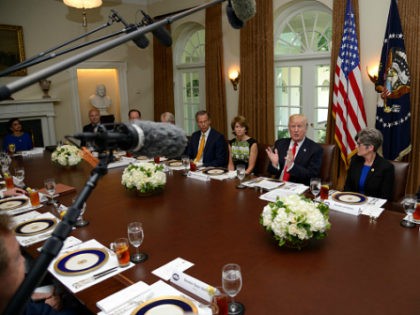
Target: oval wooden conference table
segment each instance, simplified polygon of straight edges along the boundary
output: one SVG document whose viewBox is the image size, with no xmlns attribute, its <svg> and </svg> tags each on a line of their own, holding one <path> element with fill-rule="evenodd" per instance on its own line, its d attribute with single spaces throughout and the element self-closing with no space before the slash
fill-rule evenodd
<svg viewBox="0 0 420 315">
<path fill-rule="evenodd" d="M 130 284 L 142 280 L 150 285 L 159 279 L 150 272 L 175 258 L 181 257 L 196 264 L 185 272 L 211 285 L 221 285 L 221 269 L 224 264 L 233 262 L 241 265 L 243 276 L 243 288 L 235 299 L 245 304 L 246 314 L 416 314 L 420 311 L 420 246 L 419 229 L 402 228 L 399 223 L 404 215 L 400 213 L 385 211 L 374 224 L 365 216 L 358 217 L 332 211 L 330 215 L 331 229 L 324 240 L 316 241 L 300 251 L 280 248 L 259 223 L 259 216 L 266 202 L 259 199 L 259 192 L 249 188 L 242 190 L 236 189 L 237 180 L 205 182 L 185 177 L 179 172 L 168 175 L 166 189 L 158 196 L 140 197 L 121 186 L 122 168 L 114 168 L 101 179 L 88 200 L 85 216 L 90 222 L 88 226 L 74 230 L 73 235 L 85 241 L 93 238 L 106 245 L 118 237 L 126 237 L 127 222 L 138 221 L 143 223 L 145 238 L 140 250 L 150 255 L 148 260 L 123 273 L 76 294 L 77 298 L 93 312 L 97 312 L 96 302 Z M 23 164 L 26 169 L 26 183 L 33 187 L 42 187 L 44 178 L 55 177 L 57 181 L 81 189 L 88 178 L 91 168 L 85 161 L 74 169 L 68 170 L 52 164 L 50 160 L 50 154 L 46 152 L 43 157 L 32 157 L 14 161 Z M 74 194 L 58 198 L 63 204 L 68 205 Z M 37 244 L 27 250 L 36 255 Z"/>
</svg>

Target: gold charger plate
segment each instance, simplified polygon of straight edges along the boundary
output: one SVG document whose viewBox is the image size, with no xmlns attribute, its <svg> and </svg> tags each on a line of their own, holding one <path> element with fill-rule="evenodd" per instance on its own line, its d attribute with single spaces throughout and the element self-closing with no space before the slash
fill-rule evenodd
<svg viewBox="0 0 420 315">
<path fill-rule="evenodd" d="M 30 236 L 43 233 L 52 229 L 56 226 L 57 222 L 57 220 L 52 218 L 38 218 L 40 219 L 35 219 L 26 221 L 16 226 L 14 230 L 15 230 L 15 234 L 19 236 Z"/>
<path fill-rule="evenodd" d="M 229 171 L 228 170 L 224 168 L 208 168 L 203 171 L 204 174 L 211 175 L 220 175 L 224 174 Z"/>
<path fill-rule="evenodd" d="M 353 192 L 336 192 L 330 196 L 332 199 L 338 202 L 354 205 L 364 204 L 367 200 L 368 198 L 364 194 Z"/>
<path fill-rule="evenodd" d="M 183 315 L 186 311 L 194 314 L 198 314 L 198 310 L 192 301 L 186 298 L 179 296 L 164 296 L 156 298 L 147 301 L 140 305 L 130 313 L 133 315 Z"/>
<path fill-rule="evenodd" d="M 183 161 L 174 160 L 176 161 L 170 161 L 166 164 L 169 166 L 175 167 L 179 167 L 183 165 L 182 162 Z"/>
<path fill-rule="evenodd" d="M 0 200 L 0 210 L 12 210 L 26 205 L 29 201 L 29 199 L 27 198 L 19 197 L 17 198 L 8 198 Z"/>
<path fill-rule="evenodd" d="M 59 274 L 67 276 L 79 275 L 83 274 L 88 273 L 101 267 L 108 261 L 109 255 L 106 249 L 102 248 L 82 248 L 68 253 L 58 258 L 54 264 L 54 270 Z"/>
</svg>

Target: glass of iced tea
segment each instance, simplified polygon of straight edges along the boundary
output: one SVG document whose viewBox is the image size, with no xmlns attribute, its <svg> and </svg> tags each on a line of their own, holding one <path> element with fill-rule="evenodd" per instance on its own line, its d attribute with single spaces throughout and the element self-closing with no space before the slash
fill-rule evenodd
<svg viewBox="0 0 420 315">
<path fill-rule="evenodd" d="M 229 299 L 227 294 L 222 291 L 224 290 L 220 287 L 217 287 L 215 293 L 212 298 L 212 306 L 213 314 L 222 315 L 228 315 L 228 307 Z"/>
<path fill-rule="evenodd" d="M 129 243 L 127 238 L 119 238 L 110 244 L 110 248 L 116 253 L 118 259 L 119 267 L 123 267 L 127 266 L 130 262 Z"/>
<path fill-rule="evenodd" d="M 320 193 L 320 197 L 322 200 L 326 200 L 330 197 L 329 196 L 330 183 L 326 182 L 322 182 L 321 184 Z"/>
<path fill-rule="evenodd" d="M 6 188 L 7 189 L 13 189 L 14 187 L 13 177 L 10 172 L 6 172 L 4 173 L 4 177 Z"/>
<path fill-rule="evenodd" d="M 35 207 L 40 205 L 40 200 L 39 193 L 38 191 L 34 189 L 29 189 L 28 192 L 30 200 L 32 207 Z"/>
<path fill-rule="evenodd" d="M 417 199 L 416 207 L 414 212 L 413 215 L 413 219 L 420 221 L 420 199 Z"/>
</svg>

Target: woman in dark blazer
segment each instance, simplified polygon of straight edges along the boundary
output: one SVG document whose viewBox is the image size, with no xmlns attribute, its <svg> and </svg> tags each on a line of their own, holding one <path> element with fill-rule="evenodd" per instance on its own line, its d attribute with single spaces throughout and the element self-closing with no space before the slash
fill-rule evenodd
<svg viewBox="0 0 420 315">
<path fill-rule="evenodd" d="M 391 198 L 393 192 L 394 178 L 394 166 L 388 161 L 378 154 L 377 151 L 383 143 L 383 137 L 380 131 L 374 128 L 365 128 L 358 133 L 356 137 L 357 147 L 357 154 L 351 160 L 350 166 L 347 172 L 347 176 L 344 188 L 344 191 L 349 191 L 362 193 L 368 196 L 386 199 Z"/>
</svg>

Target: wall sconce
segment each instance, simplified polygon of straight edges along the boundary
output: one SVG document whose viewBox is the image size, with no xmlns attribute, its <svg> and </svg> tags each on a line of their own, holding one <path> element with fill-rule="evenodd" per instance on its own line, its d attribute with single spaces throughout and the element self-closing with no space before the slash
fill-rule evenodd
<svg viewBox="0 0 420 315">
<path fill-rule="evenodd" d="M 240 75 L 240 74 L 238 70 L 231 70 L 229 73 L 229 78 L 232 84 L 235 91 L 237 90 L 237 87 L 239 83 Z"/>
<path fill-rule="evenodd" d="M 70 7 L 81 9 L 83 10 L 82 15 L 82 25 L 83 27 L 87 27 L 87 22 L 86 11 L 84 10 L 88 9 L 100 7 L 102 4 L 102 0 L 63 0 L 64 4 Z"/>
<path fill-rule="evenodd" d="M 368 76 L 372 83 L 376 84 L 376 83 L 378 79 L 378 72 L 379 66 L 377 65 L 376 65 L 369 67 L 367 65 L 366 69 Z"/>
</svg>

